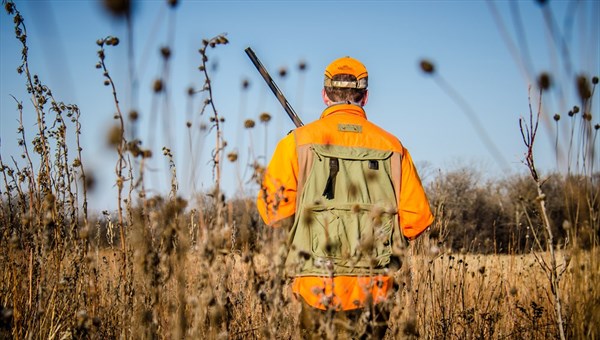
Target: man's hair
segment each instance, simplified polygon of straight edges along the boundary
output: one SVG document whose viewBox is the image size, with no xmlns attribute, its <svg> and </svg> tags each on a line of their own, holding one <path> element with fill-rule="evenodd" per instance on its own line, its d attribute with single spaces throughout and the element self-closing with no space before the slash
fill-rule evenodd
<svg viewBox="0 0 600 340">
<path fill-rule="evenodd" d="M 327 95 L 331 101 L 336 102 L 349 101 L 355 103 L 359 103 L 363 99 L 366 94 L 367 90 L 365 89 L 348 88 L 330 87 L 325 86 L 324 88 Z M 344 74 L 339 74 L 333 76 L 332 80 L 337 81 L 356 81 L 356 77 L 352 75 Z"/>
</svg>

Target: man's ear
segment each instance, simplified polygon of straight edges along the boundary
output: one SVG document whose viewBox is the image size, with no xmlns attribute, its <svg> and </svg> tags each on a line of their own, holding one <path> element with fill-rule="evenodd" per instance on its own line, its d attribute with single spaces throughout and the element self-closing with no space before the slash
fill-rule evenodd
<svg viewBox="0 0 600 340">
<path fill-rule="evenodd" d="M 369 93 L 367 89 L 365 92 L 365 94 L 361 103 L 361 106 L 367 105 L 366 104 L 368 100 L 368 97 Z"/>
<path fill-rule="evenodd" d="M 324 102 L 326 106 L 330 106 L 331 102 L 331 101 L 328 97 L 324 88 L 322 90 L 322 96 L 323 102 Z"/>
</svg>

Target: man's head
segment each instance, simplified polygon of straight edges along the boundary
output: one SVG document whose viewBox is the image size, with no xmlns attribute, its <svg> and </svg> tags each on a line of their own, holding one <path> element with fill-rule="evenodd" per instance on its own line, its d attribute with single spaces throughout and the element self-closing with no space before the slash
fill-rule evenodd
<svg viewBox="0 0 600 340">
<path fill-rule="evenodd" d="M 344 57 L 336 60 L 329 64 L 325 70 L 325 74 L 323 96 L 324 101 L 328 106 L 334 104 L 346 102 L 362 106 L 366 104 L 368 93 L 367 89 L 368 83 L 368 74 L 364 65 L 357 60 L 350 57 Z"/>
</svg>

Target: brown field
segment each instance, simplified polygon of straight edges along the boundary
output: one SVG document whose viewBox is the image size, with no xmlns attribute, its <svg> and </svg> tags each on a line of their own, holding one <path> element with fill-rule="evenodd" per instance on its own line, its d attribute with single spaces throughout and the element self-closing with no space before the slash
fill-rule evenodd
<svg viewBox="0 0 600 340">
<path fill-rule="evenodd" d="M 39 249 L 42 253 L 33 258 L 31 250 L 19 249 L 14 242 L 0 258 L 3 323 L 2 337 L 27 338 L 181 338 L 297 338 L 297 317 L 300 306 L 291 295 L 283 271 L 283 232 L 263 229 L 256 243 L 245 242 L 242 230 L 210 230 L 202 225 L 194 235 L 191 224 L 181 224 L 186 228 L 176 229 L 176 241 L 169 245 L 159 238 L 141 237 L 142 230 L 131 230 L 124 254 L 119 247 L 89 246 L 88 251 L 61 253 L 60 247 Z M 396 275 L 399 290 L 391 299 L 394 305 L 388 338 L 461 339 L 544 339 L 557 337 L 552 295 L 547 275 L 539 263 L 547 254 L 482 255 L 446 253 L 431 245 L 426 235 L 402 253 L 403 267 Z M 557 253 L 561 257 L 569 257 L 569 262 L 561 281 L 565 323 L 569 338 L 597 338 L 600 321 L 598 277 L 600 270 L 597 251 L 570 250 Z M 155 230 L 156 235 L 168 236 L 168 230 Z"/>
<path fill-rule="evenodd" d="M 287 253 L 286 230 L 265 227 L 260 221 L 252 200 L 245 197 L 226 200 L 221 190 L 223 161 L 237 162 L 238 153 L 226 154 L 221 125 L 226 120 L 216 112 L 207 64 L 211 49 L 229 42 L 224 35 L 202 40 L 200 70 L 205 80 L 202 111 L 211 118 L 207 130 L 215 136 L 212 156 L 215 187 L 190 199 L 180 197 L 172 151 L 164 147 L 161 157 L 169 166 L 170 192 L 152 198 L 145 188 L 146 165 L 154 155 L 152 149 L 143 149 L 140 139 L 128 140 L 130 130 L 135 130 L 138 112 L 122 112 L 115 87 L 105 60 L 119 40 L 116 36 L 98 39 L 98 69 L 115 102 L 115 126 L 109 131 L 108 141 L 117 157 L 114 173 L 116 209 L 94 217 L 87 211 L 88 193 L 95 183 L 82 158 L 80 113 L 78 107 L 58 101 L 39 78 L 30 74 L 25 21 L 11 1 L 2 4 L 15 23 L 15 36 L 23 44 L 22 65 L 17 66 L 31 97 L 26 109 L 18 99 L 20 162 L 0 158 L 2 188 L 0 206 L 0 339 L 298 339 L 299 303 L 291 295 L 284 260 Z M 429 230 L 407 247 L 394 249 L 403 266 L 393 274 L 398 290 L 389 298 L 392 314 L 387 339 L 600 339 L 600 176 L 593 166 L 599 123 L 592 131 L 591 115 L 577 121 L 583 134 L 572 134 L 568 153 L 592 160 L 566 174 L 551 174 L 541 179 L 536 171 L 532 148 L 537 124 L 531 111 L 530 123 L 520 124 L 529 153 L 526 160 L 532 178 L 523 175 L 482 184 L 470 167 L 440 174 L 426 188 L 436 220 Z M 582 112 L 592 112 L 592 100 L 598 78 L 577 77 Z M 257 187 L 264 166 L 251 158 L 251 183 Z M 33 133 L 23 127 L 23 112 L 37 117 Z M 153 85 L 154 96 L 163 96 L 164 85 L 159 78 Z M 166 48 L 160 49 L 166 66 L 171 52 Z M 259 120 L 266 126 L 271 117 L 265 113 Z M 256 124 L 250 119 L 243 124 L 250 131 Z"/>
</svg>

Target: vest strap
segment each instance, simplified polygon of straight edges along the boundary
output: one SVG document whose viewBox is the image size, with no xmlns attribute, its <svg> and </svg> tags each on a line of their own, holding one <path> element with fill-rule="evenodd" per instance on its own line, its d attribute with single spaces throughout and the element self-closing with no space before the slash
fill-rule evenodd
<svg viewBox="0 0 600 340">
<path fill-rule="evenodd" d="M 339 171 L 339 160 L 336 158 L 329 158 L 329 174 L 323 194 L 326 198 L 330 200 L 334 198 L 335 188 L 335 180 L 336 176 Z"/>
</svg>

